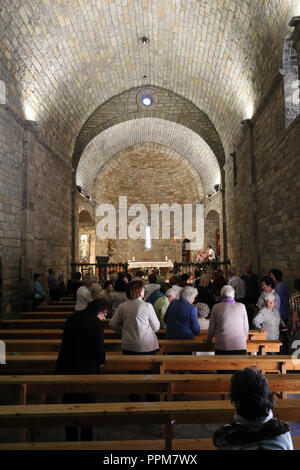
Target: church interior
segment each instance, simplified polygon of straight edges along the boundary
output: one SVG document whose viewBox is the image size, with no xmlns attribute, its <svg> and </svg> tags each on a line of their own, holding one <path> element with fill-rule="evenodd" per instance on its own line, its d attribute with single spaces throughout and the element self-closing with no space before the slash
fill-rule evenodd
<svg viewBox="0 0 300 470">
<path fill-rule="evenodd" d="M 268 276 L 272 269 L 281 270 L 286 287 L 293 293 L 295 279 L 300 277 L 300 226 L 299 221 L 300 171 L 300 0 L 41 0 L 0 0 L 0 318 L 0 352 L 6 348 L 6 361 L 0 360 L 0 387 L 5 395 L 5 379 L 12 374 L 49 375 L 49 388 L 57 350 L 31 344 L 22 352 L 8 342 L 24 340 L 58 342 L 62 336 L 22 336 L 21 326 L 4 326 L 6 322 L 43 313 L 38 322 L 53 321 L 57 331 L 76 303 L 67 298 L 50 304 L 47 280 L 49 268 L 64 275 L 65 284 L 78 271 L 95 275 L 102 282 L 99 257 L 117 271 L 129 265 L 147 270 L 158 267 L 168 280 L 176 273 L 175 267 L 189 274 L 189 284 L 194 286 L 200 251 L 211 247 L 227 281 L 230 266 L 241 276 L 251 266 L 258 279 Z M 179 410 L 180 400 L 173 400 L 170 383 L 172 367 L 168 362 L 142 363 L 144 374 L 150 374 L 155 368 L 153 390 L 162 401 L 153 404 L 152 416 L 137 410 L 136 424 L 166 427 L 162 436 L 139 433 L 145 449 L 185 449 L 193 426 L 202 426 L 193 444 L 195 449 L 213 449 L 211 425 L 217 423 L 221 413 L 227 423 L 232 409 L 227 399 L 220 403 L 230 385 L 223 370 L 232 371 L 220 355 L 219 365 L 215 363 L 217 356 L 208 355 L 200 374 L 196 366 L 188 362 L 187 350 L 181 354 L 166 349 L 166 356 L 182 363 L 177 379 L 180 384 L 188 370 L 203 385 L 202 397 L 181 385 L 183 400 L 190 400 L 190 406 Z M 288 422 L 300 423 L 300 405 L 286 393 L 300 393 L 300 380 L 289 350 L 284 350 L 286 359 L 279 360 L 282 349 L 264 355 L 260 350 L 240 359 L 239 368 L 255 365 L 262 371 L 271 372 L 270 384 L 276 381 L 275 370 L 292 376 L 289 386 L 274 385 L 282 402 L 276 416 Z M 32 448 L 39 440 L 24 417 L 23 422 L 14 421 L 19 433 L 6 441 L 6 434 L 0 431 L 0 449 Z M 106 351 L 107 374 L 127 373 L 129 393 L 138 374 L 130 374 L 127 362 L 119 371 L 112 344 Z M 47 298 L 34 312 L 31 304 L 35 272 Z M 10 369 L 11 362 L 31 354 L 42 354 L 39 365 L 22 364 Z M 175 440 L 170 419 L 174 414 L 179 424 L 188 425 L 187 434 Z M 123 434 L 109 449 L 137 449 L 136 436 L 125 447 Z M 55 449 L 66 444 L 60 434 L 50 436 L 46 449 Z M 117 375 L 104 385 L 112 393 L 102 406 L 118 400 L 113 388 Z M 4 400 L 0 405 L 4 423 L 15 424 Z M 25 378 L 17 384 L 24 391 L 19 406 L 27 407 Z M 300 431 L 295 424 L 292 436 L 295 448 L 300 448 Z M 205 407 L 214 404 L 210 421 L 204 421 Z M 102 437 L 94 448 L 91 442 L 82 448 L 104 449 Z M 44 396 L 47 388 L 34 383 L 30 386 Z M 58 425 L 65 427 L 61 412 L 54 410 Z M 93 423 L 93 418 L 82 412 L 81 423 Z M 225 387 L 217 390 L 217 369 Z M 36 408 L 31 417 L 31 427 L 39 420 Z M 15 327 L 19 337 L 1 333 Z M 157 385 L 162 373 L 169 382 Z M 104 409 L 98 421 L 106 426 Z M 191 355 L 193 364 L 203 356 Z M 115 413 L 111 408 L 109 417 L 113 423 Z M 289 398 L 293 403 L 293 412 L 289 410 Z M 41 400 L 31 406 L 45 406 Z"/>
</svg>

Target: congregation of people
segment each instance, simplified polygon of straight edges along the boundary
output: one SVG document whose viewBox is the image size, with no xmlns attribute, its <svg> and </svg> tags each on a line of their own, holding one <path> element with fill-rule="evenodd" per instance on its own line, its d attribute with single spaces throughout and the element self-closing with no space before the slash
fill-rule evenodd
<svg viewBox="0 0 300 470">
<path fill-rule="evenodd" d="M 55 302 L 65 295 L 76 300 L 75 311 L 84 310 L 94 299 L 103 298 L 107 303 L 107 314 L 109 318 L 120 315 L 119 310 L 121 305 L 128 302 L 128 283 L 142 282 L 144 294 L 138 296 L 155 315 L 159 323 L 159 329 L 166 329 L 166 339 L 191 339 L 202 330 L 208 330 L 208 343 L 216 336 L 216 354 L 220 351 L 238 352 L 245 351 L 245 339 L 250 328 L 267 332 L 267 340 L 283 340 L 283 352 L 287 354 L 291 339 L 300 339 L 300 279 L 294 281 L 294 291 L 290 293 L 283 279 L 283 273 L 278 269 L 271 269 L 268 274 L 260 279 L 252 271 L 251 265 L 245 266 L 245 272 L 238 276 L 235 268 L 229 265 L 227 281 L 222 270 L 212 262 L 203 272 L 196 268 L 193 277 L 186 273 L 180 274 L 171 273 L 166 280 L 160 273 L 158 268 L 147 274 L 140 270 L 136 271 L 133 278 L 128 272 L 111 273 L 110 279 L 101 284 L 95 275 L 83 277 L 79 271 L 65 284 L 63 271 L 57 277 L 52 267 L 48 271 L 48 282 L 49 302 Z M 40 281 L 41 275 L 35 272 L 33 288 L 33 309 L 48 297 Z"/>
<path fill-rule="evenodd" d="M 193 275 L 171 273 L 165 279 L 156 268 L 150 272 L 136 271 L 134 276 L 126 272 L 114 273 L 102 284 L 96 276 L 82 277 L 81 273 L 77 272 L 65 287 L 63 272 L 57 277 L 51 267 L 48 272 L 48 286 L 50 301 L 54 302 L 65 296 L 75 300 L 75 311 L 66 322 L 56 369 L 57 374 L 94 374 L 105 361 L 105 347 L 102 320 L 109 318 L 109 327 L 121 337 L 121 347 L 124 355 L 139 355 L 156 354 L 159 350 L 157 335 L 158 330 L 165 330 L 165 339 L 194 339 L 202 331 L 207 330 L 206 342 L 209 349 L 214 337 L 214 351 L 207 354 L 223 355 L 246 354 L 249 329 L 265 331 L 269 340 L 281 340 L 283 344 L 281 353 L 289 353 L 291 339 L 300 338 L 300 279 L 296 279 L 294 284 L 295 290 L 291 294 L 284 282 L 282 272 L 277 269 L 270 269 L 267 275 L 260 279 L 253 273 L 250 265 L 245 266 L 245 272 L 239 275 L 234 267 L 229 266 L 227 280 L 222 269 L 211 261 L 204 271 L 196 269 Z M 240 448 L 239 430 L 249 426 L 253 437 L 253 429 L 262 429 L 262 438 L 269 435 L 274 436 L 267 444 L 292 448 L 289 432 L 284 424 L 273 419 L 272 410 L 274 405 L 265 378 L 259 378 L 250 370 L 232 381 L 232 397 L 237 406 L 235 424 L 230 428 L 222 428 L 213 436 L 216 448 Z M 260 383 L 263 404 L 256 414 L 248 414 L 246 404 L 241 404 L 240 391 L 236 388 L 243 379 L 250 389 Z M 40 276 L 37 272 L 34 276 L 34 307 L 48 296 L 40 283 Z M 64 403 L 92 403 L 96 399 L 94 394 L 84 394 L 79 395 L 65 394 Z M 67 440 L 78 440 L 79 428 L 66 428 Z M 81 440 L 91 440 L 93 429 L 89 427 L 81 429 Z M 137 402 L 141 397 L 133 394 L 130 399 Z M 147 400 L 155 401 L 155 395 L 147 395 Z M 251 396 L 247 400 L 248 406 L 252 399 L 255 407 L 255 399 Z M 248 435 L 246 439 L 247 446 L 251 440 Z M 252 423 L 252 416 L 258 419 Z"/>
</svg>

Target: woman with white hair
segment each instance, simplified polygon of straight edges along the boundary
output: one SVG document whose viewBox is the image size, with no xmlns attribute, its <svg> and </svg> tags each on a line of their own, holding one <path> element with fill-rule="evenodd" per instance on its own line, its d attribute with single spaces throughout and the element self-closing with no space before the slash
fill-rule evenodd
<svg viewBox="0 0 300 470">
<path fill-rule="evenodd" d="M 245 306 L 241 303 L 236 302 L 234 298 L 236 293 L 231 285 L 226 285 L 220 290 L 221 302 L 214 305 L 212 309 L 208 331 L 207 342 L 210 343 L 215 335 L 215 355 L 224 355 L 245 354 L 247 353 L 246 346 L 249 328 L 247 313 Z"/>
<path fill-rule="evenodd" d="M 261 331 L 267 331 L 267 340 L 279 340 L 280 329 L 280 325 L 285 326 L 282 320 L 281 320 L 279 311 L 274 307 L 275 301 L 275 297 L 273 294 L 265 292 L 262 298 L 264 305 L 259 311 L 252 321 L 254 327 Z"/>
<path fill-rule="evenodd" d="M 91 285 L 91 283 L 89 279 L 88 278 L 84 280 L 84 285 L 80 287 L 79 288 L 76 293 L 76 298 L 75 311 L 81 311 L 87 308 L 89 304 L 93 300 L 89 289 Z"/>
<path fill-rule="evenodd" d="M 172 301 L 169 306 L 165 314 L 164 319 L 166 326 L 166 339 L 194 339 L 194 336 L 200 334 L 200 327 L 198 321 L 198 310 L 193 304 L 198 292 L 194 287 L 186 286 L 180 291 L 180 298 Z"/>
<path fill-rule="evenodd" d="M 205 303 L 202 303 L 200 302 L 195 305 L 197 307 L 198 311 L 198 321 L 200 326 L 200 330 L 208 330 L 209 326 L 209 319 L 206 318 L 209 316 L 210 310 L 209 306 Z"/>
<path fill-rule="evenodd" d="M 176 299 L 177 297 L 177 292 L 174 288 L 169 288 L 164 294 L 164 295 L 156 300 L 154 305 L 154 309 L 157 316 L 160 322 L 160 328 L 165 329 L 166 325 L 164 319 L 165 314 L 167 309 L 168 309 L 170 302 Z"/>
<path fill-rule="evenodd" d="M 91 281 L 92 282 L 91 287 L 91 294 L 93 299 L 99 298 L 101 296 L 101 292 L 102 290 L 101 286 L 98 282 L 98 280 L 97 276 L 92 276 Z"/>
</svg>

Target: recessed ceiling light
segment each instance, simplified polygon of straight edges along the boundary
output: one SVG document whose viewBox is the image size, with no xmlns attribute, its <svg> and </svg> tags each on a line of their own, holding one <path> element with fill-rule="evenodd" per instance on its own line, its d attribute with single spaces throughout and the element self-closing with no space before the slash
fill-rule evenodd
<svg viewBox="0 0 300 470">
<path fill-rule="evenodd" d="M 151 96 L 147 95 L 144 95 L 141 100 L 143 105 L 148 107 L 151 106 L 153 101 Z"/>
</svg>

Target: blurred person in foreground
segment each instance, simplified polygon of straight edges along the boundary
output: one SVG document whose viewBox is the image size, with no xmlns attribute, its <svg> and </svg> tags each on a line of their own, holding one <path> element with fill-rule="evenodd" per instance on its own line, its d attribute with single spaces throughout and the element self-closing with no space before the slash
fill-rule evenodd
<svg viewBox="0 0 300 470">
<path fill-rule="evenodd" d="M 230 396 L 232 404 L 235 406 L 235 411 L 233 421 L 229 424 L 222 425 L 213 435 L 213 442 L 218 450 L 293 450 L 293 444 L 288 424 L 273 417 L 273 409 L 275 405 L 273 394 L 270 389 L 268 382 L 265 376 L 255 368 L 246 368 L 243 370 L 235 372 L 231 379 L 231 387 Z"/>
</svg>

